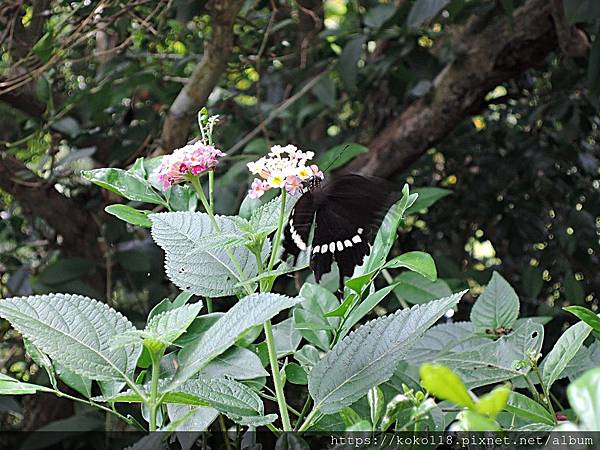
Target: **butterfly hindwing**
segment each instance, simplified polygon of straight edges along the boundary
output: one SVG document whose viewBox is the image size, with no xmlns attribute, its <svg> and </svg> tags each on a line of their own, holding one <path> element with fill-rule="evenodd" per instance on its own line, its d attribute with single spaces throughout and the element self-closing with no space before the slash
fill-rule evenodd
<svg viewBox="0 0 600 450">
<path fill-rule="evenodd" d="M 296 203 L 290 214 L 290 217 L 284 229 L 284 237 L 283 241 L 284 253 L 283 258 L 290 254 L 296 257 L 303 251 L 307 249 L 310 230 L 314 220 L 315 212 L 315 206 L 313 200 L 313 196 L 311 192 L 307 190 Z"/>
</svg>

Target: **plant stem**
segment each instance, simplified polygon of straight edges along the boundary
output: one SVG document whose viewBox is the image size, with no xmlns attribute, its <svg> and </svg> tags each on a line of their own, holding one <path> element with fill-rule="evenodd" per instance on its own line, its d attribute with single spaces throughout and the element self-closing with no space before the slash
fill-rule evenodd
<svg viewBox="0 0 600 450">
<path fill-rule="evenodd" d="M 209 180 L 209 204 L 211 212 L 211 214 L 214 214 L 214 170 L 209 170 L 209 176 L 208 174 Z"/>
<path fill-rule="evenodd" d="M 225 444 L 226 450 L 232 450 L 227 431 L 226 425 L 222 414 L 219 414 L 219 415 L 218 419 L 220 428 L 223 435 L 224 442 Z"/>
<path fill-rule="evenodd" d="M 536 374 L 540 382 L 544 396 L 544 400 L 549 410 L 553 417 L 555 422 L 556 422 L 556 414 L 554 410 L 549 392 L 543 381 L 538 367 L 536 363 L 535 365 L 534 363 L 533 370 Z"/>
<path fill-rule="evenodd" d="M 383 269 L 381 273 L 388 284 L 388 285 L 392 285 L 394 282 L 393 278 L 387 269 Z M 409 306 L 405 300 L 395 291 L 397 290 L 393 290 L 394 294 L 396 297 L 402 309 L 407 309 L 410 307 Z"/>
<path fill-rule="evenodd" d="M 528 386 L 528 388 L 538 403 L 542 403 L 540 398 L 539 393 L 535 387 L 535 385 L 529 379 L 527 375 L 522 375 L 525 380 Z"/>
<path fill-rule="evenodd" d="M 300 413 L 297 419 L 296 425 L 294 429 L 294 431 L 298 431 L 297 430 L 307 413 L 311 402 L 311 397 L 312 396 L 308 395 L 306 400 Z"/>
<path fill-rule="evenodd" d="M 160 407 L 160 402 L 158 396 L 158 389 L 160 370 L 160 361 L 164 352 L 164 348 L 159 351 L 150 351 L 152 365 L 151 380 L 149 404 L 150 410 L 150 418 L 149 431 L 156 431 L 156 421 L 158 408 Z"/>
<path fill-rule="evenodd" d="M 264 323 L 264 328 L 268 350 L 269 358 L 275 391 L 280 414 L 282 422 L 283 431 L 292 431 L 285 398 L 283 390 L 283 385 L 278 365 L 275 344 L 272 331 L 271 321 L 269 320 Z"/>
<path fill-rule="evenodd" d="M 303 432 L 307 430 L 312 424 L 319 411 L 317 407 L 314 407 L 310 413 L 308 415 L 298 430 L 298 432 Z"/>
<path fill-rule="evenodd" d="M 211 298 L 207 297 L 204 299 L 206 300 L 207 312 L 209 314 L 213 312 L 213 303 Z"/>
<path fill-rule="evenodd" d="M 281 189 L 281 198 L 279 220 L 273 244 L 271 251 L 271 255 L 267 267 L 267 272 L 271 271 L 275 262 L 281 239 L 285 217 L 286 197 L 286 193 L 285 189 Z M 264 291 L 269 292 L 274 284 L 275 278 L 276 277 L 269 278 L 265 284 L 265 288 Z"/>
</svg>

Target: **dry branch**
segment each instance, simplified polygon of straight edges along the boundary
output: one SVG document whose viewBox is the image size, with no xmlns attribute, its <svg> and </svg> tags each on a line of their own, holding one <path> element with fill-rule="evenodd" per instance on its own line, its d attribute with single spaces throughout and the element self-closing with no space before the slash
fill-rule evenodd
<svg viewBox="0 0 600 450">
<path fill-rule="evenodd" d="M 171 106 L 162 129 L 161 142 L 161 152 L 167 152 L 175 148 L 183 146 L 187 141 L 191 127 L 194 122 L 197 113 L 206 103 L 210 94 L 219 80 L 226 67 L 233 44 L 233 23 L 243 3 L 242 0 L 214 1 L 211 5 L 211 26 L 212 36 L 205 44 L 203 57 L 200 62 L 194 69 L 188 82 L 180 92 Z"/>
</svg>

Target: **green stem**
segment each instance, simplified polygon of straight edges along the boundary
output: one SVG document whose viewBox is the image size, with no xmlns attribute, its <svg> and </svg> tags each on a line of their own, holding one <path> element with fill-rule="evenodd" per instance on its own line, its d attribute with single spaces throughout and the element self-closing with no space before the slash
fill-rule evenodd
<svg viewBox="0 0 600 450">
<path fill-rule="evenodd" d="M 311 397 L 312 396 L 308 395 L 306 400 L 300 413 L 297 419 L 296 426 L 294 430 L 296 432 L 298 428 L 304 419 L 304 418 L 308 412 L 308 410 L 310 406 L 311 401 Z"/>
<path fill-rule="evenodd" d="M 213 303 L 211 298 L 207 297 L 204 299 L 206 300 L 207 312 L 208 314 L 212 313 L 214 308 L 213 307 Z"/>
<path fill-rule="evenodd" d="M 286 193 L 285 189 L 281 189 L 281 195 L 280 212 L 278 226 L 275 236 L 271 252 L 271 255 L 267 267 L 267 272 L 271 271 L 275 262 L 281 239 L 285 217 L 286 197 Z M 269 292 L 274 284 L 276 277 L 272 277 L 267 280 L 264 291 Z"/>
<path fill-rule="evenodd" d="M 219 415 L 218 419 L 221 432 L 222 432 L 226 450 L 232 450 L 228 435 L 228 434 L 225 422 L 222 414 L 219 414 Z"/>
<path fill-rule="evenodd" d="M 275 391 L 280 414 L 282 422 L 283 431 L 292 431 L 291 425 L 288 413 L 287 406 L 283 390 L 283 384 L 279 370 L 277 359 L 276 350 L 272 329 L 271 321 L 269 320 L 264 323 L 264 328 L 268 350 L 269 358 Z"/>
<path fill-rule="evenodd" d="M 189 179 L 193 187 L 205 209 L 211 221 L 214 231 L 221 232 L 220 226 L 217 222 L 210 204 L 207 200 L 199 180 L 198 176 L 190 176 Z M 246 281 L 246 276 L 241 267 L 236 257 L 229 249 L 224 249 L 225 252 L 231 261 L 239 276 L 239 281 Z M 243 285 L 248 295 L 252 294 L 253 292 L 252 288 L 248 285 Z"/>
<path fill-rule="evenodd" d="M 150 411 L 150 418 L 149 431 L 156 431 L 156 421 L 158 409 L 160 407 L 160 403 L 158 394 L 158 390 L 160 370 L 160 361 L 164 352 L 164 348 L 157 352 L 152 350 L 150 353 L 152 365 L 150 393 L 149 403 Z"/>
<path fill-rule="evenodd" d="M 214 213 L 214 170 L 209 170 L 209 198 L 209 202 L 211 213 Z"/>
<path fill-rule="evenodd" d="M 308 415 L 298 430 L 298 432 L 303 432 L 307 430 L 312 424 L 315 418 L 319 413 L 318 407 L 314 407 L 310 413 Z"/>
<path fill-rule="evenodd" d="M 67 398 L 67 399 L 91 406 L 112 414 L 124 421 L 130 425 L 137 427 L 137 422 L 121 414 L 115 410 L 104 406 L 87 399 L 84 399 L 73 396 L 63 392 L 56 389 L 52 389 L 52 392 L 59 397 Z"/>
<path fill-rule="evenodd" d="M 543 394 L 544 394 L 544 401 L 549 410 L 553 417 L 555 422 L 556 422 L 556 414 L 550 397 L 549 392 L 542 379 L 542 377 L 538 367 L 537 364 L 534 364 L 533 369 L 537 376 L 541 385 Z"/>
</svg>

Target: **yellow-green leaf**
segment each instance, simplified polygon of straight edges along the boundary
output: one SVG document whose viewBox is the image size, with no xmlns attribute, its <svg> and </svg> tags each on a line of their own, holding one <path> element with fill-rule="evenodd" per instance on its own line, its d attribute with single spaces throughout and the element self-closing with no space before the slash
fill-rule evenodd
<svg viewBox="0 0 600 450">
<path fill-rule="evenodd" d="M 457 405 L 473 409 L 475 404 L 470 394 L 462 381 L 452 370 L 445 366 L 432 364 L 423 364 L 420 369 L 421 385 L 431 394 L 440 399 L 449 401 Z"/>
</svg>

